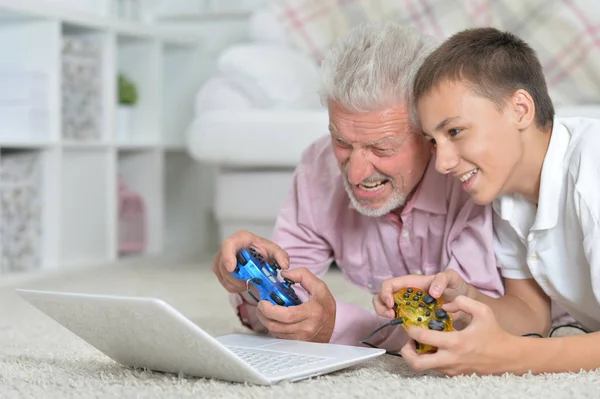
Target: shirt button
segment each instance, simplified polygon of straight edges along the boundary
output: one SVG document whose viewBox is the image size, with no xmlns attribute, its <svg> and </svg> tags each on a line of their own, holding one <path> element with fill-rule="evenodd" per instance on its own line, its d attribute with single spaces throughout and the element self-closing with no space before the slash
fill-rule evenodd
<svg viewBox="0 0 600 399">
<path fill-rule="evenodd" d="M 369 282 L 367 285 L 369 290 L 373 289 L 372 288 L 372 283 Z"/>
<path fill-rule="evenodd" d="M 403 230 L 401 234 L 402 237 L 404 238 L 408 238 L 410 234 L 409 234 L 408 230 L 404 229 Z"/>
<path fill-rule="evenodd" d="M 418 275 L 423 275 L 423 272 L 421 270 L 417 270 L 415 273 Z"/>
<path fill-rule="evenodd" d="M 529 260 L 534 262 L 539 260 L 539 255 L 536 253 L 534 253 L 529 256 Z"/>
</svg>

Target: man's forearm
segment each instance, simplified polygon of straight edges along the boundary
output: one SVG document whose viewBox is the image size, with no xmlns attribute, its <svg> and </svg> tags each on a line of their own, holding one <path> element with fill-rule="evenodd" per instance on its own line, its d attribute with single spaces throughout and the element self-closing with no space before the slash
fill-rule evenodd
<svg viewBox="0 0 600 399">
<path fill-rule="evenodd" d="M 364 346 L 359 342 L 367 337 L 379 327 L 384 325 L 391 320 L 383 318 L 376 315 L 373 311 L 345 302 L 336 300 L 336 312 L 334 328 L 330 343 L 357 346 Z M 390 351 L 399 351 L 408 339 L 406 334 L 401 326 L 389 326 L 384 328 L 370 338 L 367 342 Z M 258 310 L 256 302 L 245 292 L 240 294 L 244 302 L 245 316 L 249 328 L 256 332 L 263 333 L 269 333 L 257 316 Z"/>
<path fill-rule="evenodd" d="M 330 343 L 358 346 L 364 346 L 359 342 L 366 338 L 374 332 L 378 328 L 390 322 L 390 319 L 385 318 L 378 316 L 375 312 L 356 305 L 341 301 L 336 300 L 336 318 L 334 330 Z M 366 341 L 371 344 L 383 348 L 390 351 L 399 351 L 408 339 L 407 335 L 402 327 L 398 325 L 396 326 L 388 326 L 383 328 Z"/>
<path fill-rule="evenodd" d="M 498 298 L 494 298 L 482 293 L 470 285 L 469 288 L 470 292 L 468 296 L 489 306 L 493 311 L 496 318 L 501 327 L 508 332 L 515 335 L 521 335 L 535 333 L 544 336 L 548 333 L 551 323 L 550 311 L 547 315 L 536 313 L 532 307 L 520 298 L 514 295 L 507 294 Z"/>
</svg>

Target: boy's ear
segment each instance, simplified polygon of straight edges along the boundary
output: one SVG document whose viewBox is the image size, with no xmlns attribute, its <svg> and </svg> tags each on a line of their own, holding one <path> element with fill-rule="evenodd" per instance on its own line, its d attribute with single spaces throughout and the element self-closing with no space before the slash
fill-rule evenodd
<svg viewBox="0 0 600 399">
<path fill-rule="evenodd" d="M 535 120 L 535 104 L 531 95 L 525 90 L 519 89 L 513 94 L 511 104 L 515 122 L 519 130 L 528 128 Z"/>
</svg>

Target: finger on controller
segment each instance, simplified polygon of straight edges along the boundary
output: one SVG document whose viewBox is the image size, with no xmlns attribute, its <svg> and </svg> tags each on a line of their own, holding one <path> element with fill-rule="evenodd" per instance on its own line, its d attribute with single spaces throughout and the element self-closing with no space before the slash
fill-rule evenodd
<svg viewBox="0 0 600 399">
<path fill-rule="evenodd" d="M 287 284 L 289 286 L 296 284 L 297 283 L 292 280 L 286 277 L 283 278 L 285 284 Z"/>
<path fill-rule="evenodd" d="M 394 294 L 394 310 L 396 319 L 401 319 L 398 324 L 402 324 L 406 331 L 410 326 L 414 326 L 439 331 L 453 331 L 452 319 L 452 315 L 448 313 L 442 308 L 443 302 L 441 299 L 436 299 L 423 290 L 412 287 L 407 287 L 402 289 Z M 415 342 L 416 349 L 417 353 L 425 353 L 438 351 L 436 347 Z"/>
<path fill-rule="evenodd" d="M 271 259 L 269 263 L 275 271 L 281 271 L 282 269 L 281 267 L 275 259 Z"/>
<path fill-rule="evenodd" d="M 248 294 L 258 302 L 265 300 L 270 302 L 275 305 L 288 306 L 293 306 L 303 303 L 291 287 L 293 281 L 286 279 L 282 279 L 277 270 L 273 265 L 265 261 L 265 259 L 255 248 L 245 248 L 236 253 L 237 266 L 232 275 L 237 279 L 245 281 Z M 252 283 L 255 293 L 250 287 L 250 283 Z"/>
</svg>

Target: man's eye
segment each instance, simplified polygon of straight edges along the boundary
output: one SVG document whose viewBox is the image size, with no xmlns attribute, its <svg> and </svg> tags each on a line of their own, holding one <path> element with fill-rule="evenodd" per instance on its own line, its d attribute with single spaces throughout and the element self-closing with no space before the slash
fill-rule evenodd
<svg viewBox="0 0 600 399">
<path fill-rule="evenodd" d="M 393 153 L 395 151 L 391 148 L 382 148 L 374 147 L 373 149 L 377 154 L 382 155 L 389 155 Z"/>
<path fill-rule="evenodd" d="M 448 132 L 451 137 L 455 136 L 461 132 L 461 129 L 450 129 Z"/>
</svg>

